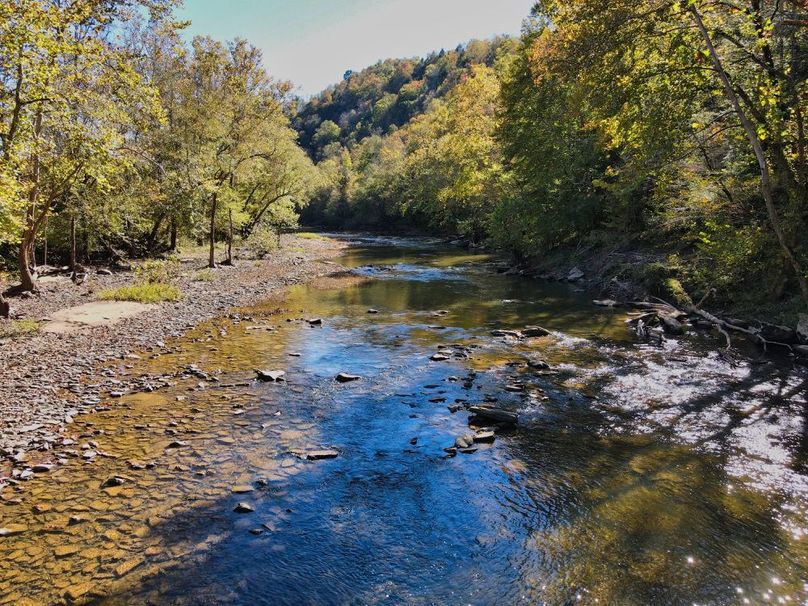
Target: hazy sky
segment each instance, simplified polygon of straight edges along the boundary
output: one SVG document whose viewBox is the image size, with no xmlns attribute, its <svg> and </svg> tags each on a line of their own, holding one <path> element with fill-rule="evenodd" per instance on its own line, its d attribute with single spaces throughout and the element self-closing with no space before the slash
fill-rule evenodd
<svg viewBox="0 0 808 606">
<path fill-rule="evenodd" d="M 179 17 L 193 21 L 189 34 L 209 35 L 222 40 L 243 37 L 262 49 L 267 68 L 275 78 L 292 80 L 303 95 L 312 94 L 339 80 L 347 69 L 359 70 L 385 58 L 419 56 L 444 48 L 449 49 L 472 38 L 486 38 L 496 34 L 517 34 L 534 0 L 186 0 Z"/>
</svg>

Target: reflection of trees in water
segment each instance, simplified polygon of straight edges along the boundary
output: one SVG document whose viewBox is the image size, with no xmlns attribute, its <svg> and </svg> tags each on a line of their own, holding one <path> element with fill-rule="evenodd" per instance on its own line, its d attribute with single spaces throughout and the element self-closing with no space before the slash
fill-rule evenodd
<svg viewBox="0 0 808 606">
<path fill-rule="evenodd" d="M 549 570 L 541 598 L 552 604 L 564 604 L 582 590 L 585 603 L 630 604 L 669 604 L 711 601 L 724 604 L 737 599 L 736 587 L 741 587 L 751 597 L 771 587 L 771 577 L 782 577 L 774 595 L 800 596 L 805 567 L 800 561 L 807 553 L 779 524 L 778 504 L 767 495 L 735 486 L 723 470 L 721 458 L 695 452 L 691 447 L 666 444 L 651 436 L 604 438 L 588 434 L 555 432 L 545 437 L 522 431 L 513 440 L 523 442 L 529 487 L 540 511 L 532 538 Z M 536 570 L 525 570 L 524 576 L 533 576 Z"/>
</svg>

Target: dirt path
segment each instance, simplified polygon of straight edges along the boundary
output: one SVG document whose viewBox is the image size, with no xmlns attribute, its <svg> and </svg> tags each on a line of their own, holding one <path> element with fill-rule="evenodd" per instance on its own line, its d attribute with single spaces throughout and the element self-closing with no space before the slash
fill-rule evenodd
<svg viewBox="0 0 808 606">
<path fill-rule="evenodd" d="M 334 240 L 301 238 L 293 235 L 285 237 L 282 248 L 265 260 L 241 260 L 233 267 L 219 268 L 200 281 L 198 272 L 203 266 L 202 259 L 193 256 L 183 259 L 181 274 L 176 282 L 185 295 L 179 302 L 154 305 L 97 302 L 94 297 L 103 289 L 132 283 L 132 271 L 101 276 L 92 270 L 84 284 L 77 286 L 66 280 L 48 280 L 40 285 L 41 293 L 28 299 L 11 300 L 14 315 L 40 321 L 42 330 L 34 336 L 0 342 L 4 352 L 0 369 L 0 483 L 4 476 L 17 477 L 38 460 L 45 459 L 47 450 L 60 443 L 64 428 L 76 414 L 102 407 L 118 394 L 145 386 L 123 383 L 117 379 L 114 365 L 126 364 L 126 360 L 170 350 L 170 340 L 181 336 L 198 323 L 268 296 L 289 285 L 305 282 L 340 271 L 341 267 L 324 261 L 338 254 L 344 245 Z"/>
</svg>

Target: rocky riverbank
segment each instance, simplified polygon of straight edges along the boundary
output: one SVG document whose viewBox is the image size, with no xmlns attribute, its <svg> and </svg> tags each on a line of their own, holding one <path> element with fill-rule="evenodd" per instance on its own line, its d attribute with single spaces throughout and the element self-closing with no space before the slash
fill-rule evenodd
<svg viewBox="0 0 808 606">
<path fill-rule="evenodd" d="M 119 319 L 109 318 L 95 326 L 77 325 L 72 330 L 48 331 L 52 319 L 77 306 L 95 301 L 100 290 L 130 284 L 134 278 L 131 271 L 108 274 L 90 268 L 84 282 L 77 286 L 65 276 L 43 280 L 40 284 L 40 293 L 27 299 L 12 299 L 13 315 L 36 321 L 40 329 L 33 335 L 0 341 L 4 351 L 4 362 L 0 369 L 0 477 L 12 473 L 34 473 L 38 462 L 48 459 L 47 452 L 62 441 L 64 429 L 77 414 L 108 406 L 112 398 L 131 390 L 149 390 L 155 387 L 145 378 L 133 384 L 119 380 L 114 366 L 141 356 L 154 356 L 171 349 L 170 342 L 202 322 L 238 306 L 247 305 L 279 291 L 289 285 L 307 282 L 333 273 L 336 267 L 328 259 L 339 253 L 343 245 L 334 239 L 284 236 L 283 246 L 266 260 L 241 260 L 231 267 L 220 267 L 199 277 L 204 264 L 201 254 L 182 256 L 179 274 L 174 281 L 184 294 L 180 301 L 151 306 L 145 312 Z"/>
</svg>

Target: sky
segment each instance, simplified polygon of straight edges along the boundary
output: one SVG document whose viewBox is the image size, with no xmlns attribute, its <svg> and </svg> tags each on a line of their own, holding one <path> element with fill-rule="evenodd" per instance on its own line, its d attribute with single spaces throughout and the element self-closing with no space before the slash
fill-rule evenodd
<svg viewBox="0 0 808 606">
<path fill-rule="evenodd" d="M 309 96 L 340 80 L 347 69 L 358 71 L 382 59 L 421 56 L 442 48 L 450 49 L 473 38 L 487 38 L 499 34 L 518 34 L 523 20 L 528 14 L 535 0 L 187 0 L 177 16 L 192 21 L 188 35 L 209 35 L 220 40 L 242 37 L 263 50 L 265 66 L 274 78 L 293 82 L 302 96 Z"/>
</svg>

